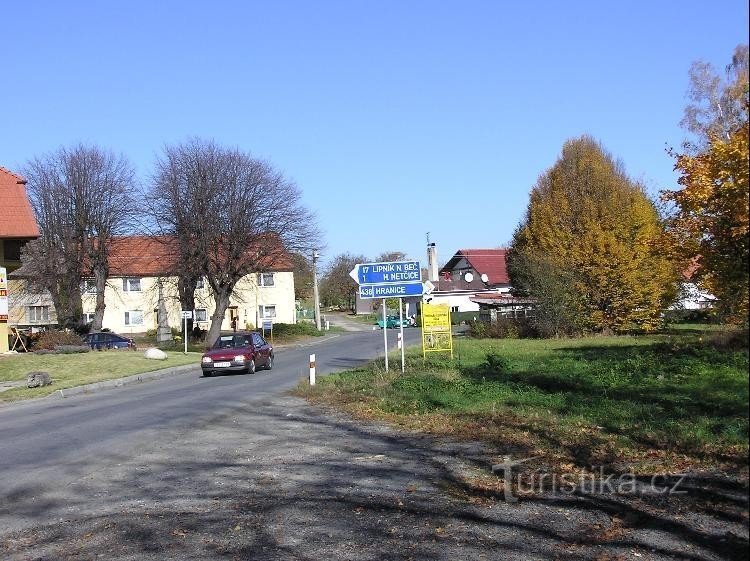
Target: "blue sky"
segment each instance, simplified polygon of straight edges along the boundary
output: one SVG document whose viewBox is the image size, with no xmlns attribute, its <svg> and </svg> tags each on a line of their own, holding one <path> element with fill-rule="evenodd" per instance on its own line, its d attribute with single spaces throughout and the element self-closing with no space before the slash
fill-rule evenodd
<svg viewBox="0 0 750 561">
<path fill-rule="evenodd" d="M 128 156 L 146 183 L 154 157 L 165 143 L 178 142 L 195 135 L 242 148 L 268 160 L 298 184 L 326 234 L 324 260 L 344 251 L 371 256 L 398 249 L 424 262 L 425 234 L 429 231 L 443 262 L 459 248 L 505 246 L 524 212 L 533 183 L 557 158 L 564 140 L 586 133 L 595 137 L 653 192 L 676 185 L 666 146 L 678 146 L 685 135 L 678 125 L 684 108 L 690 63 L 700 58 L 723 70 L 736 44 L 748 41 L 748 8 L 745 0 L 616 2 L 387 1 L 141 2 L 6 2 L 0 3 L 4 34 L 0 50 L 0 165 L 17 171 L 31 157 L 77 142 L 97 144 Z"/>
</svg>

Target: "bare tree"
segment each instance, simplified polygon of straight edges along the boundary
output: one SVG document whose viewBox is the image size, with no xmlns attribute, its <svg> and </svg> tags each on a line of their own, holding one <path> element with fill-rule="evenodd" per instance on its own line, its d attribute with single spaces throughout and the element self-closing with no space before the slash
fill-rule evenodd
<svg viewBox="0 0 750 561">
<path fill-rule="evenodd" d="M 307 252 L 318 244 L 320 236 L 314 216 L 302 205 L 300 189 L 268 163 L 239 150 L 221 147 L 212 141 L 192 139 L 182 144 L 165 147 L 163 155 L 157 162 L 153 185 L 149 197 L 160 232 L 176 237 L 179 254 L 177 274 L 183 282 L 180 291 L 183 306 L 192 297 L 198 277 L 205 276 L 216 305 L 207 337 L 210 342 L 217 337 L 236 284 L 248 274 L 272 269 L 279 261 L 288 261 L 290 251 Z"/>
<path fill-rule="evenodd" d="M 690 102 L 686 105 L 683 118 L 680 123 L 682 127 L 695 136 L 695 142 L 687 141 L 683 144 L 689 153 L 694 153 L 705 148 L 707 142 L 713 138 L 729 139 L 730 134 L 745 125 L 744 117 L 748 101 L 748 44 L 736 46 L 731 62 L 726 68 L 724 77 L 718 74 L 710 63 L 699 61 L 694 62 L 689 70 L 690 83 L 688 94 Z"/>
<path fill-rule="evenodd" d="M 65 326 L 82 322 L 81 281 L 85 278 L 93 278 L 96 289 L 96 306 L 92 329 L 101 329 L 105 307 L 104 294 L 109 273 L 109 257 L 111 242 L 114 237 L 126 233 L 131 226 L 133 214 L 132 194 L 135 182 L 133 169 L 125 158 L 95 146 L 76 145 L 71 148 L 63 147 L 53 153 L 31 160 L 25 170 L 30 197 L 40 229 L 41 238 L 27 246 L 24 257 L 30 279 L 37 287 L 49 290 L 58 314 L 58 321 Z"/>
</svg>

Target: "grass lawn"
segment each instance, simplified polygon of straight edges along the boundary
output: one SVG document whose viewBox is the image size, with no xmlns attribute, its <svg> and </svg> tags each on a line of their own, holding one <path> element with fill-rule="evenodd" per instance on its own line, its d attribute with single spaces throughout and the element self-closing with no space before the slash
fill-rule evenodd
<svg viewBox="0 0 750 561">
<path fill-rule="evenodd" d="M 86 384 L 180 365 L 191 364 L 199 365 L 200 355 L 193 352 L 185 355 L 180 352 L 168 351 L 168 358 L 162 361 L 145 359 L 142 351 L 112 350 L 75 354 L 58 354 L 36 355 L 32 353 L 0 356 L 0 382 L 25 382 L 20 386 L 0 393 L 0 401 L 11 401 L 48 395 L 58 390 Z M 30 371 L 47 371 L 54 380 L 52 385 L 36 388 L 27 388 L 25 384 L 26 376 Z"/>
<path fill-rule="evenodd" d="M 391 357 L 392 372 L 385 374 L 382 360 L 358 369 L 324 377 L 314 388 L 300 387 L 297 392 L 316 402 L 334 405 L 363 418 L 385 420 L 412 429 L 490 442 L 499 452 L 517 457 L 541 456 L 552 465 L 565 469 L 608 466 L 612 469 L 632 469 L 639 472 L 721 469 L 745 478 L 748 460 L 748 350 L 722 350 L 706 342 L 707 332 L 694 327 L 658 335 L 549 340 L 455 339 L 455 360 L 433 355 L 423 362 L 420 348 L 408 350 L 405 376 L 400 373 L 400 357 Z"/>
</svg>

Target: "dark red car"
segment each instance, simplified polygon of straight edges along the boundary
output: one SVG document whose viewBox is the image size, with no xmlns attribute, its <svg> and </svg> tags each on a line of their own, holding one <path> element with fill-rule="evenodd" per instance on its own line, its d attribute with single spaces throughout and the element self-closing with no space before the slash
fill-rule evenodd
<svg viewBox="0 0 750 561">
<path fill-rule="evenodd" d="M 261 335 L 255 332 L 239 332 L 220 336 L 209 350 L 202 355 L 201 364 L 203 375 L 207 377 L 220 372 L 254 373 L 259 368 L 272 369 L 274 360 L 273 348 L 265 340 Z"/>
</svg>

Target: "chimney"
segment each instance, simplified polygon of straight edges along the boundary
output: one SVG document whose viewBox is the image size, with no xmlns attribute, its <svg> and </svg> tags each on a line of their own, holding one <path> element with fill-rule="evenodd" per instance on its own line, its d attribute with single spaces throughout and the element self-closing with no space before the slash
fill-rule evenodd
<svg viewBox="0 0 750 561">
<path fill-rule="evenodd" d="M 428 243 L 427 248 L 427 268 L 428 280 L 432 282 L 437 282 L 438 278 L 438 269 L 437 252 L 436 245 L 433 241 L 433 243 Z"/>
</svg>

